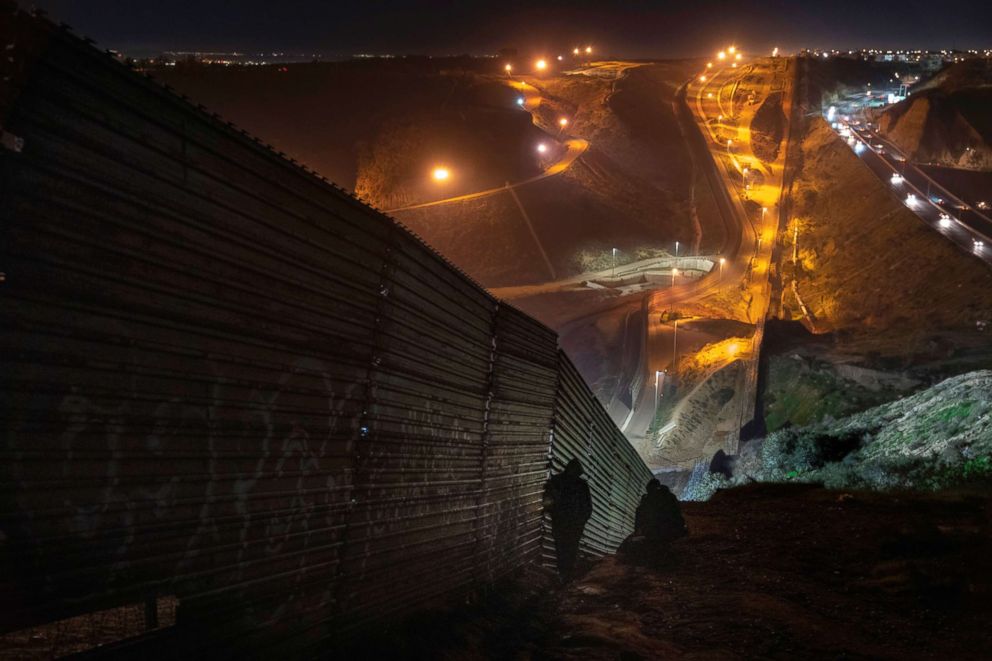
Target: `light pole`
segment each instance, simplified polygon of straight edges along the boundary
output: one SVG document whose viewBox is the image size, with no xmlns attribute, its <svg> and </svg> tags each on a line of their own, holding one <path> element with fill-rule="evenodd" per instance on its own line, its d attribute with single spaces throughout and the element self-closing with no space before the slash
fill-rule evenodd
<svg viewBox="0 0 992 661">
<path fill-rule="evenodd" d="M 720 281 L 722 281 L 724 265 L 725 265 L 726 260 L 723 256 L 719 260 L 719 268 L 720 266 L 719 277 Z"/>
<path fill-rule="evenodd" d="M 654 408 L 655 412 L 655 415 L 657 415 L 660 393 L 660 377 L 662 372 L 660 370 L 656 370 L 655 381 L 655 404 Z"/>
<path fill-rule="evenodd" d="M 617 249 L 613 247 L 612 252 L 612 272 L 611 279 L 615 279 L 615 271 L 616 263 Z"/>
<path fill-rule="evenodd" d="M 673 287 L 675 286 L 676 278 L 677 274 L 678 276 L 678 269 L 673 267 L 672 272 L 672 282 L 671 286 Z"/>
<path fill-rule="evenodd" d="M 679 253 L 679 241 L 675 240 L 675 258 L 677 264 Z"/>
<path fill-rule="evenodd" d="M 678 319 L 674 320 L 673 343 L 673 373 L 677 373 L 677 335 Z"/>
</svg>

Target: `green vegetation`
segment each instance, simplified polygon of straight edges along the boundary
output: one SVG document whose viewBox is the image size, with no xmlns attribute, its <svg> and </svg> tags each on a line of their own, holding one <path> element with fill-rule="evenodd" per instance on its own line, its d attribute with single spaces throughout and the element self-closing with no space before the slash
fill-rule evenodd
<svg viewBox="0 0 992 661">
<path fill-rule="evenodd" d="M 704 500 L 719 488 L 744 484 L 751 481 L 782 482 L 794 481 L 823 483 L 827 488 L 885 490 L 900 489 L 934 491 L 952 489 L 988 489 L 992 484 L 992 371 L 979 371 L 951 378 L 917 394 L 835 421 L 827 420 L 801 428 L 782 429 L 746 446 L 738 460 L 732 480 L 706 473 L 705 466 L 698 467 L 682 497 L 687 499 Z"/>
<path fill-rule="evenodd" d="M 841 418 L 895 399 L 902 393 L 890 388 L 871 389 L 838 375 L 828 364 L 817 361 L 809 361 L 796 357 L 775 356 L 770 360 L 767 385 L 764 394 L 764 413 L 766 428 L 770 433 L 788 426 L 804 426 L 824 420 Z"/>
</svg>

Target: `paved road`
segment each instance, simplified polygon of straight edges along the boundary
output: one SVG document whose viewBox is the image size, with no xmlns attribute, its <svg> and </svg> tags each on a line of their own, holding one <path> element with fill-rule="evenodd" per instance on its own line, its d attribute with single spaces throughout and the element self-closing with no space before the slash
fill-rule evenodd
<svg viewBox="0 0 992 661">
<path fill-rule="evenodd" d="M 992 220 L 963 202 L 923 172 L 911 164 L 895 145 L 862 125 L 849 126 L 855 152 L 876 175 L 893 188 L 895 192 L 924 223 L 963 250 L 978 257 L 992 266 Z M 939 197 L 947 202 L 942 205 L 934 202 L 931 197 Z M 899 172 L 903 181 L 892 181 L 892 175 Z M 915 195 L 915 202 L 905 202 L 910 194 Z M 846 126 L 845 122 L 838 122 L 838 126 Z"/>
<path fill-rule="evenodd" d="M 704 71 L 707 80 L 694 79 L 679 90 L 682 112 L 677 108 L 677 115 L 689 116 L 688 144 L 698 162 L 704 165 L 720 213 L 728 227 L 736 228 L 735 239 L 728 252 L 722 274 L 717 269 L 695 283 L 652 293 L 652 308 L 665 307 L 703 297 L 725 287 L 746 287 L 753 301 L 747 315 L 758 328 L 755 343 L 759 342 L 770 299 L 769 268 L 778 222 L 779 203 L 781 199 L 785 156 L 788 150 L 788 137 L 783 141 L 777 160 L 769 164 L 760 163 L 751 146 L 750 123 L 756 110 L 770 93 L 787 89 L 776 84 L 790 73 L 781 59 Z M 672 329 L 649 320 L 644 386 L 625 433 L 640 448 L 646 443 L 645 431 L 653 419 L 655 407 L 654 372 L 668 367 L 673 355 L 669 346 Z M 755 103 L 735 110 L 735 99 L 745 75 L 762 79 L 755 87 Z M 762 171 L 762 180 L 745 191 L 744 166 Z M 767 210 L 754 217 L 748 214 L 742 202 L 745 195 Z M 756 388 L 756 370 L 751 369 L 747 387 L 749 393 Z M 787 94 L 783 110 L 787 119 L 791 114 L 791 98 Z M 742 408 L 742 424 L 750 417 L 746 408 Z M 728 137 L 733 141 L 729 148 L 726 143 Z M 787 125 L 785 135 L 791 134 Z"/>
</svg>

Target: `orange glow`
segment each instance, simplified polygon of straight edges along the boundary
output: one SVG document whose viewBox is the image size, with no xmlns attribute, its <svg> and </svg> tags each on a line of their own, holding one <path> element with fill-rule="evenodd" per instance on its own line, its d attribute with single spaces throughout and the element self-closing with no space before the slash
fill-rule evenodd
<svg viewBox="0 0 992 661">
<path fill-rule="evenodd" d="M 585 49 L 586 54 L 590 54 L 592 53 L 592 49 L 591 46 L 587 46 Z"/>
<path fill-rule="evenodd" d="M 736 50 L 736 46 L 732 46 L 728 48 L 728 52 L 731 54 L 734 54 Z"/>
<path fill-rule="evenodd" d="M 512 65 L 510 64 L 506 64 L 504 68 L 505 70 L 505 71 L 509 72 L 512 71 Z"/>
<path fill-rule="evenodd" d="M 717 58 L 721 60 L 725 59 L 726 58 L 726 54 L 724 51 L 720 51 L 717 55 Z"/>
<path fill-rule="evenodd" d="M 435 181 L 442 182 L 448 180 L 450 176 L 450 172 L 448 168 L 441 166 L 439 166 L 434 168 L 432 172 L 432 176 Z"/>
<path fill-rule="evenodd" d="M 736 61 L 737 60 L 741 60 L 742 59 L 742 55 L 741 53 L 737 53 L 735 56 Z"/>
<path fill-rule="evenodd" d="M 539 71 L 543 71 L 547 68 L 547 64 L 546 60 L 542 59 L 538 59 L 535 64 L 535 68 Z"/>
<path fill-rule="evenodd" d="M 580 49 L 576 47 L 576 48 L 573 49 L 573 54 L 575 55 L 579 55 L 580 53 Z"/>
<path fill-rule="evenodd" d="M 707 68 L 711 68 L 713 67 L 713 63 L 712 62 L 708 62 L 707 64 Z"/>
<path fill-rule="evenodd" d="M 731 356 L 736 355 L 739 350 L 739 345 L 736 343 L 732 343 L 727 346 L 727 353 Z"/>
<path fill-rule="evenodd" d="M 563 117 L 559 119 L 559 123 L 561 127 L 567 126 L 568 122 L 567 118 Z"/>
</svg>

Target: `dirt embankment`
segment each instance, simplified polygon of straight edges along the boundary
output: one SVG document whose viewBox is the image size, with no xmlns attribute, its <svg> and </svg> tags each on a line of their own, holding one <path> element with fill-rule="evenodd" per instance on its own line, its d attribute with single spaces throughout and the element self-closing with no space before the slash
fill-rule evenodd
<svg viewBox="0 0 992 661">
<path fill-rule="evenodd" d="M 773 93 L 767 97 L 755 114 L 751 124 L 751 144 L 754 152 L 763 162 L 772 163 L 777 159 L 787 120 L 782 109 L 782 93 Z"/>
<path fill-rule="evenodd" d="M 992 104 L 992 89 L 987 90 L 970 90 L 948 94 L 940 90 L 933 90 L 914 95 L 882 113 L 878 121 L 880 132 L 897 145 L 914 161 L 964 169 L 992 171 L 992 127 L 984 126 L 988 121 L 988 109 Z"/>
<path fill-rule="evenodd" d="M 992 171 L 992 114 L 988 111 L 992 103 L 992 63 L 983 59 L 974 59 L 950 66 L 928 81 L 914 89 L 907 99 L 885 110 L 878 119 L 879 130 L 908 154 L 913 160 L 944 166 L 975 170 Z"/>
<path fill-rule="evenodd" d="M 879 350 L 906 355 L 916 349 L 913 345 L 939 331 L 975 331 L 977 325 L 992 318 L 992 272 L 979 260 L 964 254 L 924 224 L 874 176 L 822 119 L 813 120 L 802 138 L 802 166 L 791 191 L 795 214 L 788 231 L 781 233 L 782 255 L 780 267 L 788 280 L 795 276 L 802 297 L 815 316 L 818 329 L 839 331 L 843 335 L 862 340 L 876 340 Z M 801 317 L 790 292 L 784 295 L 785 316 Z M 798 263 L 792 265 L 793 243 L 798 225 Z"/>
</svg>

